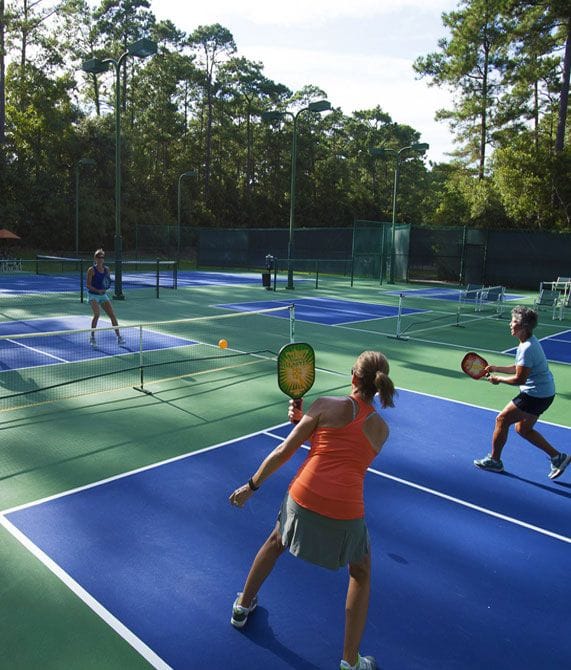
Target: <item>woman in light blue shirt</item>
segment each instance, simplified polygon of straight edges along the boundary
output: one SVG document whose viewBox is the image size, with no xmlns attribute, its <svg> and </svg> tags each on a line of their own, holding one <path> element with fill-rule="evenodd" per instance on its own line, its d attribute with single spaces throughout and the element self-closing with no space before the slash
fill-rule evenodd
<svg viewBox="0 0 571 670">
<path fill-rule="evenodd" d="M 556 450 L 534 427 L 540 415 L 552 404 L 555 394 L 555 384 L 544 352 L 537 338 L 532 334 L 538 320 L 537 312 L 527 307 L 519 306 L 512 310 L 512 318 L 510 324 L 510 333 L 520 341 L 513 366 L 496 366 L 490 365 L 486 368 L 487 378 L 492 384 L 505 384 L 519 386 L 521 392 L 512 399 L 497 417 L 492 440 L 492 452 L 484 458 L 473 461 L 477 467 L 494 472 L 504 472 L 501 454 L 507 440 L 510 426 L 514 424 L 518 434 L 548 455 L 551 461 L 551 467 L 548 477 L 553 480 L 560 476 L 571 462 L 571 456 Z M 511 376 L 501 377 L 490 374 L 496 372 L 504 373 Z"/>
</svg>

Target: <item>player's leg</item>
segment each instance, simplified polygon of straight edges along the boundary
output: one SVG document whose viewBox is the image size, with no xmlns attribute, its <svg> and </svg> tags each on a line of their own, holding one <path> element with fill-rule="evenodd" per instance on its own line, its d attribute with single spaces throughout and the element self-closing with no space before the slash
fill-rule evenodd
<svg viewBox="0 0 571 670">
<path fill-rule="evenodd" d="M 559 451 L 554 448 L 534 427 L 539 417 L 534 415 L 529 414 L 522 412 L 525 417 L 516 423 L 515 428 L 519 435 L 535 446 L 543 451 L 551 458 L 559 455 Z"/>
<path fill-rule="evenodd" d="M 99 319 L 100 313 L 99 304 L 97 300 L 90 300 L 90 305 L 92 309 L 93 315 L 91 323 L 91 327 L 92 329 L 96 328 Z M 90 344 L 94 347 L 96 342 L 95 339 L 95 333 L 92 331 L 90 334 Z"/>
<path fill-rule="evenodd" d="M 96 328 L 100 314 L 100 310 L 98 302 L 95 300 L 90 300 L 90 304 L 92 309 L 93 315 L 91 323 L 91 328 Z"/>
<path fill-rule="evenodd" d="M 549 456 L 551 464 L 550 471 L 547 476 L 551 479 L 556 479 L 562 474 L 571 462 L 571 455 L 559 451 L 551 445 L 543 435 L 538 431 L 534 427 L 538 419 L 537 415 L 523 412 L 527 417 L 516 424 L 515 428 L 520 435 L 534 446 L 541 450 Z M 536 400 L 532 399 L 530 402 L 537 402 L 541 403 L 543 399 Z M 548 400 L 548 406 L 550 405 L 550 400 Z"/>
<path fill-rule="evenodd" d="M 502 411 L 497 416 L 495 422 L 494 431 L 492 437 L 492 446 L 491 453 L 483 458 L 474 460 L 474 465 L 481 469 L 499 473 L 503 472 L 503 464 L 501 460 L 501 454 L 507 440 L 510 426 L 524 419 L 525 415 L 511 400 Z"/>
<path fill-rule="evenodd" d="M 496 417 L 494 430 L 492 438 L 492 449 L 491 456 L 495 461 L 500 461 L 502 451 L 506 443 L 510 426 L 524 420 L 527 415 L 523 412 L 511 401 Z"/>
<path fill-rule="evenodd" d="M 277 560 L 285 549 L 282 543 L 278 527 L 277 525 L 259 550 L 253 562 L 245 583 L 241 598 L 239 598 L 239 604 L 245 607 L 250 607 L 252 601 L 259 591 L 263 583 L 272 570 Z"/>
<path fill-rule="evenodd" d="M 356 665 L 359 658 L 359 649 L 367 618 L 370 591 L 371 561 L 369 553 L 359 562 L 349 564 L 349 581 L 346 599 L 345 618 L 345 629 L 343 653 L 343 661 L 351 667 Z M 362 660 L 365 667 L 376 667 L 372 658 L 368 657 Z"/>
<path fill-rule="evenodd" d="M 105 311 L 110 318 L 111 322 L 114 327 L 118 326 L 118 321 L 115 315 L 111 301 L 108 299 L 102 302 L 102 306 Z M 119 329 L 115 328 L 115 332 L 120 344 L 123 343 L 123 338 L 121 337 Z"/>
</svg>

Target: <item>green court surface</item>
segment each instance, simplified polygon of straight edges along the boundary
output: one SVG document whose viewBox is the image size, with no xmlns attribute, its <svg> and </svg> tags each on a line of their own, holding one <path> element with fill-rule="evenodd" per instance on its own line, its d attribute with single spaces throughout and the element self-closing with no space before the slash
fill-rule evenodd
<svg viewBox="0 0 571 670">
<path fill-rule="evenodd" d="M 142 394 L 128 385 L 102 393 L 100 384 L 89 383 L 62 399 L 0 411 L 0 510 L 6 510 L 177 456 L 259 431 L 287 420 L 287 399 L 277 387 L 274 355 L 290 340 L 288 319 L 266 315 L 212 321 L 200 335 L 214 344 L 225 337 L 231 350 L 262 352 L 252 365 L 217 364 L 206 370 L 191 369 L 148 384 L 153 395 Z M 304 403 L 319 395 L 347 393 L 352 362 L 363 349 L 383 350 L 390 362 L 392 379 L 398 387 L 495 410 L 501 409 L 514 394 L 514 389 L 471 380 L 460 371 L 460 361 L 467 350 L 479 351 L 492 363 L 511 364 L 512 354 L 502 354 L 517 343 L 509 334 L 509 307 L 499 317 L 492 306 L 476 312 L 473 305 L 463 305 L 459 312 L 457 302 L 409 296 L 402 306 L 416 311 L 400 321 L 402 337 L 396 338 L 398 313 L 380 318 L 370 317 L 335 325 L 295 318 L 295 340 L 309 342 L 316 351 L 317 379 Z M 120 670 L 148 667 L 147 662 L 4 528 L 0 527 L 1 598 L 0 631 L 1 667 L 13 669 L 110 668 Z M 422 287 L 415 285 L 391 286 L 361 282 L 354 286 L 323 277 L 317 290 L 310 282 L 297 282 L 294 290 L 266 291 L 261 285 L 203 286 L 163 292 L 160 301 L 153 298 L 115 302 L 115 310 L 122 326 L 228 314 L 220 305 L 259 302 L 261 310 L 277 300 L 285 304 L 303 299 L 339 300 L 398 308 L 400 292 Z M 47 304 L 0 310 L 0 322 L 56 317 L 90 316 L 89 305 L 55 299 Z M 546 422 L 571 427 L 571 367 L 566 361 L 550 363 L 559 394 L 544 418 Z M 562 321 L 552 320 L 549 311 L 543 311 L 535 335 L 544 339 L 571 330 L 571 314 Z M 522 298 L 512 303 L 532 305 L 535 294 L 512 290 Z M 470 429 L 466 429 L 466 459 L 471 462 Z M 516 446 L 511 443 L 509 458 L 517 461 Z M 187 481 L 188 495 L 192 497 L 192 481 Z M 447 426 L 442 425 L 442 438 L 445 442 Z M 109 326 L 108 321 L 102 317 L 99 326 Z M 522 442 L 517 448 L 534 449 Z M 494 417 L 490 415 L 490 437 Z M 564 474 L 565 487 L 571 479 Z M 237 472 L 236 484 L 242 483 Z"/>
</svg>

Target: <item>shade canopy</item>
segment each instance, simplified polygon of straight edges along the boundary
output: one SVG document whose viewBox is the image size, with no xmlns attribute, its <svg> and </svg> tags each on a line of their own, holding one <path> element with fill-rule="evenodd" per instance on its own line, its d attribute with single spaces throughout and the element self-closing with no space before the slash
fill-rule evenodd
<svg viewBox="0 0 571 670">
<path fill-rule="evenodd" d="M 3 228 L 1 229 L 0 230 L 0 239 L 21 239 L 19 236 L 9 230 Z"/>
</svg>

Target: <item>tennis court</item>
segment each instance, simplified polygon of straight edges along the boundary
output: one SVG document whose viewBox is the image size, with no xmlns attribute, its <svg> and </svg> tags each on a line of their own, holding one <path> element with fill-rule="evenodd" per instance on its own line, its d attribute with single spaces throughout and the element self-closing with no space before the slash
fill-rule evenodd
<svg viewBox="0 0 571 670">
<path fill-rule="evenodd" d="M 115 306 L 123 331 L 148 322 L 198 318 L 182 330 L 164 325 L 157 333 L 173 341 L 165 350 L 195 351 L 200 358 L 224 336 L 231 350 L 204 369 L 197 363 L 150 380 L 151 395 L 136 393 L 130 387 L 110 388 L 0 413 L 0 520 L 0 556 L 3 566 L 1 639 L 4 657 L 16 668 L 233 668 L 322 669 L 338 667 L 342 637 L 346 571 L 328 572 L 284 554 L 260 593 L 260 605 L 242 632 L 229 626 L 231 606 L 257 548 L 272 527 L 287 483 L 304 457 L 303 449 L 264 485 L 242 511 L 230 506 L 227 499 L 291 427 L 284 423 L 288 399 L 276 388 L 275 355 L 290 337 L 287 320 L 257 310 L 295 305 L 295 340 L 312 343 L 317 357 L 316 383 L 307 398 L 347 393 L 350 367 L 360 350 L 375 348 L 386 352 L 399 393 L 394 410 L 383 410 L 392 436 L 366 477 L 365 493 L 374 559 L 370 612 L 362 649 L 375 655 L 382 670 L 567 667 L 570 654 L 567 567 L 571 534 L 571 478 L 547 479 L 548 460 L 512 432 L 503 455 L 506 472 L 500 476 L 476 470 L 471 461 L 487 453 L 495 415 L 513 391 L 469 379 L 459 371 L 459 363 L 466 350 L 486 351 L 486 359 L 503 365 L 513 359 L 507 317 L 470 312 L 457 328 L 453 301 L 431 300 L 409 306 L 424 323 L 406 339 L 395 337 L 400 295 L 385 296 L 377 286 L 297 285 L 295 292 L 279 290 L 271 299 L 259 284 L 203 284 L 178 290 L 142 310 L 141 301 L 126 301 Z M 570 442 L 571 373 L 567 362 L 569 322 L 553 322 L 543 313 L 537 334 L 544 342 L 558 342 L 557 359 L 551 364 L 559 394 L 540 426 L 546 437 L 564 449 Z M 87 305 L 57 307 L 54 301 L 52 315 L 31 313 L 18 319 L 30 328 L 82 328 L 90 313 Z M 94 354 L 81 343 L 66 369 Z M 233 350 L 257 359 L 254 365 L 235 364 Z M 11 334 L 22 325 L 6 319 L 0 322 L 0 332 Z M 104 354 L 103 360 L 125 357 L 116 350 Z M 450 319 L 441 319 L 443 305 L 450 304 Z M 533 295 L 523 295 L 522 303 L 533 304 Z M 177 347 L 177 339 L 196 344 Z"/>
</svg>

